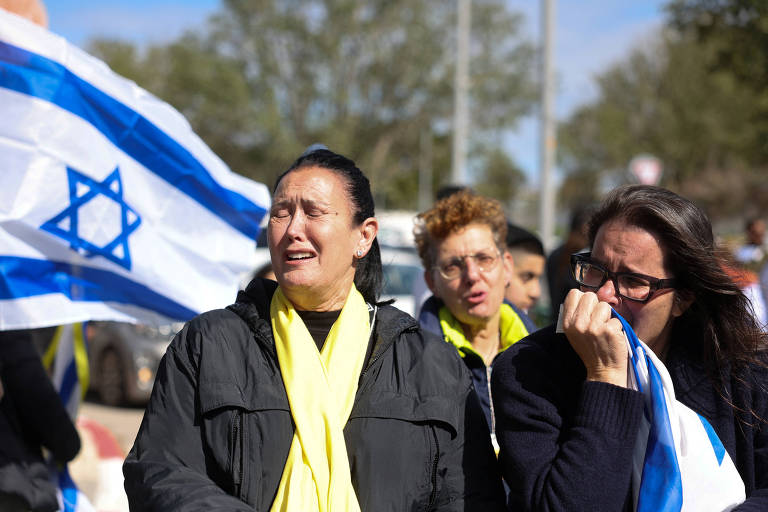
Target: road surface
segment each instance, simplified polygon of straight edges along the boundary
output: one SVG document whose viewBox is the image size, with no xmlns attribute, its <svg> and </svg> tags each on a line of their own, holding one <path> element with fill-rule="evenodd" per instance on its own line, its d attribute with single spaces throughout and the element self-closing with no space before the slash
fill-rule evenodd
<svg viewBox="0 0 768 512">
<path fill-rule="evenodd" d="M 120 461 L 115 457 L 124 458 L 131 448 L 143 416 L 144 408 L 110 407 L 86 400 L 80 407 L 77 426 L 81 437 L 82 447 L 77 457 L 70 463 L 69 468 L 73 479 L 83 493 L 93 502 L 106 500 L 114 505 L 107 508 L 111 511 L 119 512 L 123 510 L 128 511 L 113 497 L 101 499 L 106 490 L 110 490 L 108 494 L 122 493 L 122 475 L 119 468 Z M 104 452 L 112 455 L 111 460 L 108 464 L 104 464 Z"/>
</svg>

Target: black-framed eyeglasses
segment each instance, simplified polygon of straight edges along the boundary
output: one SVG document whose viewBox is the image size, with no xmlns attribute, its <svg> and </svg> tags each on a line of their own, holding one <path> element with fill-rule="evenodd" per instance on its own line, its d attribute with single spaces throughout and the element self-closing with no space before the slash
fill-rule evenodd
<svg viewBox="0 0 768 512">
<path fill-rule="evenodd" d="M 593 291 L 598 290 L 609 278 L 613 283 L 614 288 L 618 296 L 628 300 L 644 303 L 648 301 L 656 291 L 677 286 L 675 278 L 663 279 L 632 272 L 610 272 L 598 263 L 591 260 L 591 252 L 572 254 L 570 259 L 573 276 L 580 285 Z"/>
<path fill-rule="evenodd" d="M 497 249 L 495 252 L 488 252 L 484 251 L 460 257 L 455 257 L 431 267 L 436 270 L 447 280 L 453 280 L 458 278 L 466 268 L 466 259 L 469 258 L 473 260 L 475 264 L 481 272 L 488 272 L 494 269 L 502 257 Z"/>
</svg>

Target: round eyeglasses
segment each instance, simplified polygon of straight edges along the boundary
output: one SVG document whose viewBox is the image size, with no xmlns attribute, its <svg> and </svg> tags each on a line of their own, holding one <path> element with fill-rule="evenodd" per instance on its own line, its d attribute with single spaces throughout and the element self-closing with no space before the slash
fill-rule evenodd
<svg viewBox="0 0 768 512">
<path fill-rule="evenodd" d="M 437 270 L 442 277 L 448 280 L 453 280 L 459 278 L 466 269 L 467 265 L 465 260 L 468 258 L 472 259 L 474 263 L 481 272 L 488 272 L 493 270 L 497 265 L 500 260 L 500 254 L 498 251 L 493 253 L 481 251 L 477 253 L 453 258 L 441 263 L 439 263 L 432 268 Z"/>
<path fill-rule="evenodd" d="M 591 252 L 585 252 L 571 255 L 571 265 L 574 278 L 580 285 L 593 291 L 598 290 L 609 278 L 613 283 L 615 293 L 624 299 L 644 303 L 648 301 L 657 290 L 676 287 L 676 280 L 672 278 L 666 279 L 661 279 L 633 272 L 610 272 L 598 263 L 591 260 Z"/>
</svg>

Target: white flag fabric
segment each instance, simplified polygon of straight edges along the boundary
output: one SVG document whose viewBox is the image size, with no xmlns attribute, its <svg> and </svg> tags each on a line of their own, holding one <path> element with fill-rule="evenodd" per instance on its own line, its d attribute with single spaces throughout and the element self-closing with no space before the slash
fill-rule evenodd
<svg viewBox="0 0 768 512">
<path fill-rule="evenodd" d="M 181 114 L 62 38 L 26 20 L 0 9 L 0 234 L 0 330 L 58 325 L 94 319 L 154 323 L 187 320 L 196 314 L 234 301 L 240 275 L 250 269 L 260 222 L 270 203 L 268 188 L 231 172 L 192 131 Z"/>
<path fill-rule="evenodd" d="M 628 373 L 629 387 L 643 393 L 645 404 L 643 423 L 633 459 L 633 487 L 635 510 L 639 512 L 721 512 L 730 510 L 745 500 L 745 487 L 738 471 L 710 423 L 703 417 L 676 399 L 671 378 L 665 366 L 647 346 L 638 338 L 626 320 L 613 310 L 613 316 L 621 321 L 628 342 L 630 365 Z"/>
</svg>

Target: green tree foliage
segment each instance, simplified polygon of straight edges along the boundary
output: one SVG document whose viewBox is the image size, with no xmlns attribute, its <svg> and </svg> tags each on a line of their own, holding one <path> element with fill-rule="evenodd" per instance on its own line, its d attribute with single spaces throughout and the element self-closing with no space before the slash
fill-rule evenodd
<svg viewBox="0 0 768 512">
<path fill-rule="evenodd" d="M 478 193 L 505 201 L 507 198 L 511 199 L 515 197 L 517 191 L 525 182 L 525 177 L 523 173 L 510 157 L 501 148 L 488 148 L 482 173 L 475 188 Z"/>
<path fill-rule="evenodd" d="M 732 73 L 741 81 L 749 84 L 757 90 L 763 90 L 768 79 L 768 3 L 763 0 L 674 0 L 666 7 L 670 17 L 670 24 L 680 32 L 692 34 L 698 40 L 712 45 L 714 49 L 714 59 L 709 63 L 712 67 Z"/>
<path fill-rule="evenodd" d="M 712 71 L 728 73 L 754 93 L 751 122 L 759 138 L 748 156 L 757 164 L 764 164 L 768 158 L 768 90 L 765 85 L 768 81 L 768 3 L 764 0 L 675 0 L 668 5 L 667 10 L 670 16 L 670 24 L 679 31 L 712 48 L 712 55 L 707 64 Z"/>
<path fill-rule="evenodd" d="M 456 4 L 442 0 L 223 0 L 221 10 L 211 18 L 203 33 L 190 33 L 166 46 L 149 48 L 141 54 L 127 44 L 113 41 L 95 41 L 90 48 L 112 67 L 178 108 L 208 145 L 237 172 L 269 184 L 311 143 L 320 142 L 355 159 L 371 180 L 379 207 L 415 208 L 416 201 L 420 135 L 425 129 L 433 133 L 434 188 L 445 181 L 450 168 L 450 130 L 452 119 Z M 498 165 L 498 149 L 478 143 L 512 127 L 533 102 L 532 67 L 533 49 L 519 37 L 521 18 L 508 10 L 503 0 L 476 0 L 473 4 L 473 26 L 470 112 L 473 131 L 473 166 L 482 172 Z"/>
<path fill-rule="evenodd" d="M 734 214 L 742 210 L 746 202 L 758 201 L 765 188 L 757 179 L 755 150 L 760 144 L 760 134 L 752 122 L 757 93 L 743 84 L 735 74 L 726 69 L 715 69 L 710 65 L 719 50 L 677 30 L 668 29 L 661 32 L 649 49 L 635 49 L 629 56 L 597 77 L 598 91 L 597 100 L 577 110 L 560 129 L 561 159 L 567 173 L 561 197 L 567 205 L 599 196 L 601 183 L 617 184 L 628 180 L 627 164 L 637 154 L 649 153 L 661 159 L 664 167 L 663 185 L 680 192 L 702 204 L 715 216 Z"/>
</svg>

